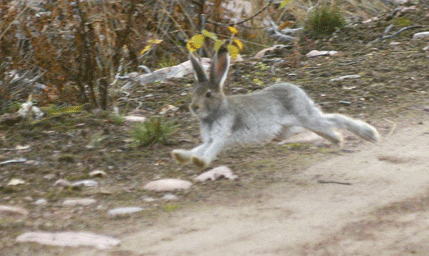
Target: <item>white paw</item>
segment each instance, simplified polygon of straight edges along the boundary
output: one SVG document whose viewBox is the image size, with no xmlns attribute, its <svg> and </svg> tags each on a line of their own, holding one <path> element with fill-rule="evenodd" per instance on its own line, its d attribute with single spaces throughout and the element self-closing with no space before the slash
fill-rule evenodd
<svg viewBox="0 0 429 256">
<path fill-rule="evenodd" d="M 171 153 L 172 157 L 179 163 L 183 163 L 182 164 L 190 162 L 191 158 L 187 152 L 188 151 L 184 150 L 179 149 L 177 150 L 173 150 Z"/>
<path fill-rule="evenodd" d="M 192 158 L 191 159 L 193 164 L 198 167 L 202 169 L 208 167 L 210 163 L 201 158 L 197 156 L 192 156 Z"/>
</svg>

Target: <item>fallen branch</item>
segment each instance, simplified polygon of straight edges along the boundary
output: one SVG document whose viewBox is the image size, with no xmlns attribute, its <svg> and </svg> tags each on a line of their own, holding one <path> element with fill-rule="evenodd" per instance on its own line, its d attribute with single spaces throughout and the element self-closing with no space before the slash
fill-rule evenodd
<svg viewBox="0 0 429 256">
<path fill-rule="evenodd" d="M 397 36 L 404 31 L 411 29 L 420 28 L 424 27 L 423 26 L 417 25 L 415 26 L 411 26 L 402 28 L 396 32 L 391 35 L 384 35 L 379 39 L 383 40 L 395 37 Z M 390 30 L 389 28 L 388 33 Z"/>
<path fill-rule="evenodd" d="M 422 28 L 424 26 L 418 25 L 405 27 L 400 29 L 394 33 L 390 35 L 387 35 L 393 27 L 393 25 L 390 25 L 384 30 L 383 35 L 381 35 L 377 38 L 371 42 L 370 43 L 370 44 L 378 41 L 381 40 L 381 41 L 392 38 L 397 36 L 401 33 L 407 30 L 412 29 L 418 28 Z"/>
<path fill-rule="evenodd" d="M 292 29 L 286 28 L 280 31 L 279 30 L 277 25 L 270 19 L 268 21 L 270 28 L 266 29 L 266 32 L 272 37 L 278 40 L 288 42 L 296 40 L 294 36 L 286 35 L 287 34 L 294 34 L 304 29 L 302 27 L 294 29 Z"/>
<path fill-rule="evenodd" d="M 0 166 L 3 165 L 14 163 L 22 163 L 27 161 L 27 159 L 23 158 L 16 158 L 18 159 L 13 159 L 1 162 L 0 161 Z"/>
<path fill-rule="evenodd" d="M 353 185 L 352 183 L 346 182 L 342 182 L 332 181 L 328 180 L 328 181 L 321 180 L 317 180 L 318 183 L 325 184 L 332 184 L 347 185 Z"/>
</svg>

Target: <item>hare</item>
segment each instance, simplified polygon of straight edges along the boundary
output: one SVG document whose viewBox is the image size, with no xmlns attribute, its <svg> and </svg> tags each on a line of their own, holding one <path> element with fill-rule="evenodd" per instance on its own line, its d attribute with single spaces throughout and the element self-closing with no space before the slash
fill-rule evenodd
<svg viewBox="0 0 429 256">
<path fill-rule="evenodd" d="M 219 152 L 223 149 L 234 145 L 267 142 L 277 137 L 283 137 L 298 127 L 303 127 L 327 139 L 342 148 L 344 139 L 337 129 L 345 129 L 368 141 L 375 142 L 379 139 L 379 134 L 374 127 L 362 121 L 353 119 L 340 114 L 325 114 L 317 108 L 312 100 L 302 89 L 292 84 L 286 83 L 276 84 L 259 91 L 242 95 L 224 96 L 223 85 L 226 79 L 230 63 L 228 51 L 225 47 L 221 47 L 213 58 L 208 77 L 199 61 L 190 52 L 190 59 L 198 82 L 193 92 L 193 97 L 190 106 L 191 112 L 199 119 L 202 144 L 190 150 L 177 149 L 172 151 L 173 158 L 180 163 L 186 163 L 191 162 L 198 167 L 203 168 L 209 166 Z"/>
</svg>

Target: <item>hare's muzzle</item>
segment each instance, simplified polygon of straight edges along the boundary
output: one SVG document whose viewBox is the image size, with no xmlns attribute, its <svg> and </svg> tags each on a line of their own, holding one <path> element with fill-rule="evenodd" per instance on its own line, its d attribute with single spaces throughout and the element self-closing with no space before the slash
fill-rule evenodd
<svg viewBox="0 0 429 256">
<path fill-rule="evenodd" d="M 192 103 L 190 106 L 191 111 L 196 115 L 198 115 L 199 111 L 199 107 L 200 109 L 199 105 Z"/>
</svg>

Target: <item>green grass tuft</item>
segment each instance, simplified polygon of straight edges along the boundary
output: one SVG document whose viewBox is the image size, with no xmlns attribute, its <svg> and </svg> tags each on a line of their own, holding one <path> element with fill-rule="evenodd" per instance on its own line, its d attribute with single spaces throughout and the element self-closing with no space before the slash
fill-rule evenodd
<svg viewBox="0 0 429 256">
<path fill-rule="evenodd" d="M 343 28 L 346 22 L 341 12 L 338 7 L 334 6 L 325 5 L 318 8 L 311 12 L 306 22 L 305 30 L 311 31 L 319 35 L 328 35 L 333 33 L 338 27 L 339 29 Z"/>
<path fill-rule="evenodd" d="M 166 122 L 163 117 L 156 116 L 145 122 L 141 123 L 136 123 L 131 131 L 131 135 L 135 142 L 137 146 L 148 146 L 158 142 L 165 144 L 169 144 L 170 140 L 169 141 L 170 136 L 173 131 L 175 126 L 170 122 Z"/>
</svg>

